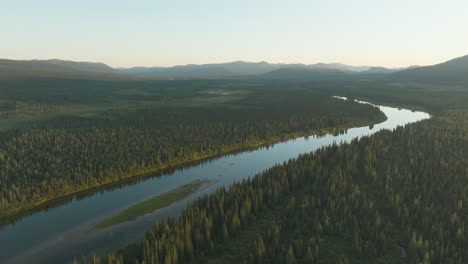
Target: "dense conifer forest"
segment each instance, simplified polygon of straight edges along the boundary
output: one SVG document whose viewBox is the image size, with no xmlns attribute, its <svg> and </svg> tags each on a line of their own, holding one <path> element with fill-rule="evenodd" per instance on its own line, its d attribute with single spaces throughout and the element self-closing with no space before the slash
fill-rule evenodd
<svg viewBox="0 0 468 264">
<path fill-rule="evenodd" d="M 0 215 L 13 212 L 33 206 L 38 203 L 74 192 L 109 183 L 157 169 L 196 159 L 260 145 L 304 134 L 321 133 L 359 125 L 368 125 L 384 120 L 384 115 L 372 107 L 335 99 L 327 95 L 295 88 L 288 90 L 275 88 L 239 89 L 212 90 L 206 91 L 206 82 L 184 88 L 185 82 L 177 82 L 171 89 L 164 92 L 165 102 L 156 101 L 150 104 L 137 105 L 118 107 L 120 102 L 108 91 L 102 92 L 96 84 L 97 94 L 103 93 L 103 98 L 94 98 L 94 105 L 87 108 L 106 106 L 105 110 L 79 115 L 68 113 L 30 121 L 28 125 L 0 131 Z M 45 112 L 56 108 L 51 107 L 60 99 L 54 99 L 55 89 L 49 88 L 50 98 L 36 97 L 36 104 L 52 106 L 43 108 Z M 75 100 L 89 104 L 87 90 L 64 90 Z M 22 95 L 21 88 L 15 100 L 32 100 L 31 95 Z M 146 92 L 162 93 L 160 89 L 143 86 Z M 69 102 L 57 111 L 64 111 L 73 105 Z M 124 88 L 114 88 L 117 95 L 128 87 L 121 84 Z M 103 102 L 111 99 L 115 102 L 109 107 Z M 193 95 L 198 95 L 197 102 L 187 103 L 187 100 L 195 100 Z M 5 108 L 4 115 L 16 113 Z M 112 90 L 111 86 L 106 82 L 103 88 Z M 6 94 L 14 92 L 5 88 Z"/>
<path fill-rule="evenodd" d="M 341 146 L 331 146 L 274 167 L 249 180 L 232 185 L 229 189 L 219 189 L 216 193 L 199 199 L 184 210 L 182 217 L 157 223 L 146 234 L 142 241 L 107 256 L 85 258 L 77 262 L 90 263 L 416 263 L 465 263 L 468 259 L 466 225 L 468 197 L 467 173 L 468 123 L 466 111 L 448 111 L 432 119 L 392 131 L 383 131 L 373 136 Z"/>
</svg>

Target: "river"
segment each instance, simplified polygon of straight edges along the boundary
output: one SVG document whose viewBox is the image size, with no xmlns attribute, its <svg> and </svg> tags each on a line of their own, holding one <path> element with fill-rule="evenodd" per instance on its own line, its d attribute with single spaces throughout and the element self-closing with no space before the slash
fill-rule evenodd
<svg viewBox="0 0 468 264">
<path fill-rule="evenodd" d="M 222 186 L 228 186 L 235 181 L 250 177 L 275 165 L 330 144 L 348 142 L 355 138 L 373 134 L 383 129 L 391 129 L 431 117 L 427 113 L 384 106 L 377 106 L 387 117 L 386 121 L 370 127 L 360 127 L 348 129 L 345 134 L 301 137 L 254 150 L 232 154 L 187 166 L 155 176 L 122 184 L 83 195 L 72 197 L 52 207 L 42 209 L 21 218 L 15 223 L 6 225 L 0 229 L 0 263 L 66 263 L 74 258 L 94 252 L 101 254 L 120 248 L 141 238 L 146 230 L 157 220 L 169 216 L 177 217 L 187 203 Z M 106 229 L 98 229 L 94 227 L 96 223 L 130 206 L 196 180 L 209 180 L 211 184 L 205 186 L 198 191 L 182 200 L 132 221 L 123 223 Z M 336 97 L 337 101 L 346 99 L 341 97 Z"/>
</svg>

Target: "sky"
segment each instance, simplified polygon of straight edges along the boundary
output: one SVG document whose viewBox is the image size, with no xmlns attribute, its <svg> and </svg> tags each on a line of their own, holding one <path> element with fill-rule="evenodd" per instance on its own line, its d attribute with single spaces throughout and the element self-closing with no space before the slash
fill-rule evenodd
<svg viewBox="0 0 468 264">
<path fill-rule="evenodd" d="M 468 54 L 468 0 L 243 0 L 89 0 L 0 0 L 0 58 L 13 59 L 59 59 L 81 61 L 102 62 L 114 67 L 153 66 L 216 63 L 242 60 L 255 62 L 266 61 L 273 63 L 325 63 L 338 62 L 354 65 L 397 67 L 413 65 L 431 65 Z"/>
</svg>

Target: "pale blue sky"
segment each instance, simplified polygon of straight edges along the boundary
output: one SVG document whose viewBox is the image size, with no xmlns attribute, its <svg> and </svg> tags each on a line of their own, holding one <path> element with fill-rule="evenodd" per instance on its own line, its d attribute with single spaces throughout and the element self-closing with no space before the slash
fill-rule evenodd
<svg viewBox="0 0 468 264">
<path fill-rule="evenodd" d="M 468 0 L 275 0 L 176 0 L 164 1 L 152 0 L 0 0 L 0 58 L 19 59 L 44 59 L 55 58 L 82 61 L 100 61 L 115 67 L 144 66 L 167 66 L 192 63 L 197 64 L 240 60 L 294 63 L 339 62 L 356 65 L 380 65 L 389 67 L 432 64 L 468 54 Z"/>
</svg>

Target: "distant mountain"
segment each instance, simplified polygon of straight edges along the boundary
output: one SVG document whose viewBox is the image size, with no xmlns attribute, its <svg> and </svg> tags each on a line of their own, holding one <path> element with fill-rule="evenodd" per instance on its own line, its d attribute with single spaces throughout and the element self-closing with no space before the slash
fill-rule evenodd
<svg viewBox="0 0 468 264">
<path fill-rule="evenodd" d="M 404 69 L 412 69 L 422 67 L 418 65 L 413 65 L 411 66 L 410 66 Z"/>
<path fill-rule="evenodd" d="M 338 63 L 319 63 L 315 64 L 307 65 L 308 68 L 315 69 L 330 69 L 343 71 L 360 72 L 367 71 L 367 70 L 372 67 L 366 66 L 354 66 Z"/>
<path fill-rule="evenodd" d="M 132 79 L 191 78 L 206 78 L 241 77 L 262 75 L 282 69 L 323 70 L 329 70 L 354 73 L 363 72 L 371 68 L 367 66 L 352 66 L 339 63 L 320 63 L 307 65 L 305 64 L 285 64 L 262 62 L 250 62 L 238 61 L 226 63 L 221 63 L 197 65 L 185 65 L 170 67 L 145 67 L 123 68 L 115 69 L 103 63 L 67 61 L 55 59 L 49 60 L 12 60 L 0 59 L 0 78 L 41 77 L 68 78 L 93 79 Z M 321 71 L 315 71 L 316 74 Z"/>
<path fill-rule="evenodd" d="M 45 77 L 62 78 L 124 80 L 149 79 L 181 78 L 225 78 L 248 77 L 275 79 L 307 78 L 312 79 L 339 78 L 356 76 L 356 78 L 384 78 L 396 81 L 419 82 L 428 82 L 468 84 L 468 55 L 435 65 L 423 67 L 414 66 L 404 69 L 390 69 L 382 67 L 354 66 L 337 63 L 297 64 L 275 64 L 264 62 L 246 62 L 240 61 L 224 63 L 197 65 L 187 65 L 171 67 L 139 67 L 123 69 L 115 69 L 103 63 L 66 61 L 62 60 L 12 60 L 0 59 L 0 78 L 10 78 Z"/>
<path fill-rule="evenodd" d="M 261 75 L 284 68 L 296 68 L 319 69 L 341 70 L 342 71 L 358 72 L 366 70 L 370 68 L 366 66 L 353 66 L 337 63 L 332 63 L 328 64 L 322 63 L 308 65 L 304 64 L 272 64 L 265 62 L 250 62 L 236 61 L 236 62 L 213 64 L 176 66 L 172 67 L 146 67 L 124 68 L 119 70 L 126 73 L 147 77 L 151 76 L 164 77 L 216 77 L 239 76 L 244 76 Z"/>
<path fill-rule="evenodd" d="M 372 67 L 367 70 L 362 72 L 362 73 L 367 74 L 386 74 L 395 72 L 401 70 L 399 69 L 391 69 L 383 67 Z"/>
<path fill-rule="evenodd" d="M 81 71 L 98 72 L 116 72 L 116 70 L 109 66 L 103 63 L 93 62 L 81 62 L 69 61 L 54 59 L 50 60 L 46 60 L 42 62 L 57 66 L 65 68 L 77 70 Z M 41 62 L 42 61 L 35 61 L 37 62 Z"/>
<path fill-rule="evenodd" d="M 325 69 L 321 68 L 313 69 L 306 67 L 286 67 L 268 73 L 256 76 L 257 78 L 264 79 L 313 79 L 317 80 L 335 78 L 339 78 L 351 75 L 347 72 L 333 69 Z"/>
<path fill-rule="evenodd" d="M 10 60 L 0 59 L 0 78 L 23 77 L 50 77 L 67 78 L 90 79 L 118 79 L 133 78 L 130 76 L 122 73 L 102 63 L 83 62 L 79 62 L 59 60 Z"/>
<path fill-rule="evenodd" d="M 169 67 L 139 67 L 123 69 L 118 69 L 122 72 L 147 77 L 151 76 L 168 77 L 214 77 L 237 76 L 252 75 L 263 74 L 280 68 L 279 65 L 271 64 L 264 62 L 253 63 L 251 62 L 236 61 L 236 62 L 214 64 L 194 65 L 189 65 Z"/>
<path fill-rule="evenodd" d="M 407 81 L 428 82 L 456 83 L 468 84 L 468 54 L 467 56 L 456 58 L 443 63 L 431 66 L 419 67 L 405 70 L 397 72 L 392 74 L 394 78 Z"/>
</svg>

